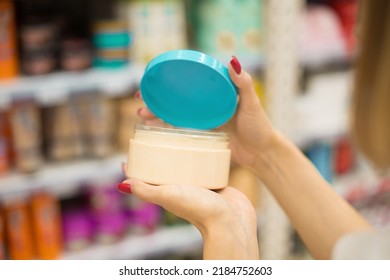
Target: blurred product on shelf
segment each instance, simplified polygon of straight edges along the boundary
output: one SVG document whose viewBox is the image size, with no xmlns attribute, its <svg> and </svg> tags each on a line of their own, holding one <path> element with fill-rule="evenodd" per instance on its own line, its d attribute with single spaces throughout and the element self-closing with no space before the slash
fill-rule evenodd
<svg viewBox="0 0 390 280">
<path fill-rule="evenodd" d="M 66 209 L 66 208 L 62 210 L 62 229 L 63 241 L 65 249 L 72 251 L 78 251 L 84 249 L 89 245 L 92 244 L 94 231 L 92 220 L 90 213 L 85 207 L 73 207 L 75 208 Z"/>
<path fill-rule="evenodd" d="M 299 51 L 299 56 L 303 64 L 320 65 L 337 60 L 343 59 L 346 57 L 347 53 L 341 26 L 337 15 L 332 8 L 326 5 L 310 5 L 305 9 L 303 9 L 300 25 L 298 49 Z"/>
<path fill-rule="evenodd" d="M 17 260 L 26 260 L 35 258 L 35 254 L 34 250 L 32 233 L 31 222 L 29 215 L 29 206 L 26 198 L 16 198 L 11 201 L 6 201 L 3 206 L 6 223 L 7 248 L 8 250 L 10 259 Z"/>
<path fill-rule="evenodd" d="M 52 194 L 45 192 L 33 194 L 30 201 L 31 205 L 31 216 L 36 249 L 37 251 L 37 257 L 40 259 L 57 259 L 60 257 L 62 250 L 62 243 L 61 216 L 59 203 L 55 197 Z"/>
<path fill-rule="evenodd" d="M 85 128 L 88 132 L 88 146 L 90 149 L 90 155 L 97 157 L 104 157 L 109 155 L 114 152 L 116 147 L 115 143 L 116 123 L 115 106 L 114 108 L 115 103 L 111 100 L 104 97 L 100 94 L 97 94 L 89 101 L 86 114 L 87 124 Z"/>
<path fill-rule="evenodd" d="M 123 67 L 127 65 L 129 60 L 129 49 L 131 41 L 130 36 L 126 22 L 114 20 L 108 20 L 104 21 L 99 21 L 94 24 L 93 31 L 94 32 L 92 41 L 95 49 L 95 56 L 93 62 L 93 67 L 114 69 Z"/>
<path fill-rule="evenodd" d="M 23 73 L 29 75 L 40 75 L 52 72 L 57 68 L 57 43 L 59 36 L 59 31 L 57 27 L 54 23 L 47 22 L 42 19 L 35 19 L 30 22 L 24 24 L 21 28 L 21 65 Z"/>
<path fill-rule="evenodd" d="M 326 5 L 310 5 L 304 10 L 300 25 L 299 38 L 299 56 L 304 65 L 315 66 L 319 66 L 341 60 L 345 60 L 347 56 L 347 50 L 345 44 L 342 28 L 337 15 L 332 8 Z"/>
<path fill-rule="evenodd" d="M 263 1 L 253 0 L 245 0 L 241 1 L 231 0 L 227 1 L 217 0 L 203 0 L 199 1 L 190 1 L 190 10 L 195 35 L 194 41 L 196 47 L 202 51 L 211 55 L 219 56 L 230 56 L 234 54 L 244 60 L 248 60 L 260 57 L 263 43 L 262 32 L 262 11 Z"/>
<path fill-rule="evenodd" d="M 108 20 L 104 21 L 99 21 L 94 24 L 94 28 L 93 41 L 95 48 L 100 49 L 128 49 L 130 44 L 130 35 L 129 35 L 127 23 L 123 21 L 113 20 Z"/>
<path fill-rule="evenodd" d="M 127 220 L 123 212 L 123 205 L 122 196 L 116 189 L 115 184 L 101 184 L 95 183 L 87 188 L 87 198 L 89 207 L 94 225 L 94 241 L 105 244 L 112 243 L 119 240 L 124 235 L 127 225 Z"/>
<path fill-rule="evenodd" d="M 60 53 L 60 65 L 63 70 L 70 71 L 79 71 L 84 70 L 90 68 L 92 61 L 92 50 L 88 39 L 78 39 L 75 38 L 71 39 L 66 39 L 61 42 Z"/>
<path fill-rule="evenodd" d="M 144 64 L 148 63 L 152 58 L 166 51 L 176 49 L 184 49 L 188 47 L 187 39 L 185 9 L 184 1 L 178 0 L 170 0 L 148 1 L 137 0 L 133 1 L 126 0 L 118 3 L 117 11 L 118 17 L 127 21 L 134 40 L 130 49 L 130 59 L 137 63 Z"/>
<path fill-rule="evenodd" d="M 34 19 L 34 20 L 23 25 L 21 29 L 21 42 L 23 51 L 28 50 L 35 50 L 40 49 L 44 47 L 51 47 L 53 50 L 58 34 L 58 30 L 56 26 L 50 22 L 46 22 L 42 19 L 43 20 L 38 20 Z"/>
<path fill-rule="evenodd" d="M 40 111 L 37 104 L 31 99 L 21 98 L 23 99 L 15 99 L 12 105 L 10 118 L 11 118 L 12 135 L 13 145 L 15 152 L 15 164 L 18 171 L 25 172 L 32 172 L 36 170 L 41 166 L 43 158 L 41 149 L 42 141 L 42 133 L 41 126 Z"/>
<path fill-rule="evenodd" d="M 326 140 L 316 141 L 314 142 L 305 149 L 304 148 L 304 152 L 311 162 L 313 163 L 320 173 L 328 182 L 333 183 L 337 179 L 342 177 L 342 176 L 350 174 L 355 171 L 356 167 L 355 151 L 353 149 L 351 141 L 347 136 L 340 136 L 330 141 Z"/>
<path fill-rule="evenodd" d="M 144 105 L 143 101 L 134 97 L 130 98 L 129 97 L 119 98 L 118 101 L 119 122 L 118 125 L 117 136 L 119 151 L 127 153 L 129 148 L 129 139 L 132 139 L 134 135 L 134 131 L 136 124 L 140 123 L 142 120 L 137 114 L 137 110 Z"/>
<path fill-rule="evenodd" d="M 0 174 L 4 174 L 8 172 L 10 170 L 12 163 L 12 153 L 11 140 L 12 142 L 11 135 L 11 129 L 9 120 L 9 116 L 8 112 L 4 111 L 0 113 Z"/>
<path fill-rule="evenodd" d="M 124 235 L 127 225 L 127 220 L 125 215 L 121 211 L 116 213 L 105 213 L 93 215 L 94 230 L 95 234 L 94 235 L 94 239 L 97 243 L 106 244 L 111 244 L 120 240 Z"/>
<path fill-rule="evenodd" d="M 335 166 L 335 172 L 337 175 L 341 175 L 350 172 L 354 165 L 354 153 L 352 148 L 352 144 L 349 139 L 343 137 L 343 138 L 338 139 L 335 144 L 334 158 Z"/>
<path fill-rule="evenodd" d="M 127 65 L 129 61 L 128 56 L 128 50 L 122 49 L 101 49 L 103 50 L 99 50 L 95 51 L 96 55 L 93 62 L 93 66 L 97 68 L 117 69 L 120 68 L 124 67 Z"/>
<path fill-rule="evenodd" d="M 49 73 L 55 70 L 56 64 L 56 60 L 54 52 L 48 48 L 40 48 L 42 49 L 25 50 L 22 56 L 22 69 L 24 74 L 31 75 L 40 75 Z"/>
<path fill-rule="evenodd" d="M 333 166 L 333 157 L 332 148 L 331 144 L 326 141 L 321 141 L 313 144 L 305 151 L 308 158 L 312 162 L 319 172 L 327 181 L 331 183 L 334 177 Z"/>
<path fill-rule="evenodd" d="M 14 5 L 13 1 L 9 0 L 2 0 L 0 3 L 0 80 L 10 78 L 17 76 L 18 72 L 18 58 L 17 49 L 15 19 L 14 13 L 15 15 Z"/>
<path fill-rule="evenodd" d="M 358 0 L 330 0 L 330 4 L 334 9 L 339 18 L 341 25 L 345 43 L 349 56 L 355 54 L 357 42 L 356 38 L 358 38 L 356 29 L 358 17 Z"/>
<path fill-rule="evenodd" d="M 116 184 L 112 183 L 109 184 L 105 183 L 97 183 L 93 182 L 88 186 L 86 187 L 85 191 L 89 207 L 93 215 L 99 215 L 122 212 L 123 206 L 124 208 L 123 196 L 118 192 L 116 188 Z"/>
<path fill-rule="evenodd" d="M 44 118 L 43 123 L 47 152 L 50 159 L 59 160 L 65 160 L 84 156 L 99 157 L 105 157 L 116 152 L 116 140 L 115 140 L 117 129 L 116 124 L 115 101 L 107 98 L 96 92 L 87 91 L 82 93 L 75 93 L 66 104 L 51 107 L 43 109 Z"/>
<path fill-rule="evenodd" d="M 129 225 L 128 229 L 130 233 L 136 234 L 140 234 L 149 233 L 155 231 L 160 224 L 161 220 L 162 210 L 159 206 L 149 203 L 143 201 L 134 196 L 125 195 L 124 197 L 125 205 L 124 212 L 127 218 Z"/>
<path fill-rule="evenodd" d="M 2 260 L 6 259 L 5 248 L 5 229 L 3 215 L 2 211 L 0 209 L 0 260 Z"/>
<path fill-rule="evenodd" d="M 75 106 L 74 102 L 69 102 L 69 104 L 50 107 L 43 110 L 43 125 L 45 136 L 46 146 L 49 159 L 56 160 L 63 160 L 76 158 L 85 154 L 85 147 L 83 141 L 83 135 L 79 112 Z"/>
</svg>

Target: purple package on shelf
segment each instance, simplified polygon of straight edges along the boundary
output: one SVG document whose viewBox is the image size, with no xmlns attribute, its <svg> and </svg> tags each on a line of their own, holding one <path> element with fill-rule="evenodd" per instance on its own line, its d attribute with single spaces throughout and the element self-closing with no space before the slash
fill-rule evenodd
<svg viewBox="0 0 390 280">
<path fill-rule="evenodd" d="M 141 227 L 147 230 L 152 230 L 156 228 L 160 222 L 162 214 L 161 208 L 154 204 L 143 202 L 133 197 L 129 197 L 127 201 L 129 206 L 124 211 L 130 224 L 130 227 Z"/>
<path fill-rule="evenodd" d="M 62 221 L 63 237 L 65 245 L 68 249 L 75 250 L 80 249 L 84 247 L 89 244 L 92 239 L 93 233 L 93 226 L 90 214 L 87 209 L 73 209 L 68 211 L 64 211 L 62 215 Z"/>
<path fill-rule="evenodd" d="M 117 213 L 121 211 L 123 207 L 121 194 L 117 190 L 115 185 L 111 185 L 105 186 L 95 186 L 87 188 L 87 195 L 91 211 L 95 214 Z"/>
<path fill-rule="evenodd" d="M 115 213 L 107 213 L 95 214 L 93 219 L 94 221 L 94 226 L 96 238 L 99 242 L 106 243 L 111 243 L 121 238 L 125 231 L 128 225 L 128 221 L 124 213 L 120 212 Z"/>
</svg>

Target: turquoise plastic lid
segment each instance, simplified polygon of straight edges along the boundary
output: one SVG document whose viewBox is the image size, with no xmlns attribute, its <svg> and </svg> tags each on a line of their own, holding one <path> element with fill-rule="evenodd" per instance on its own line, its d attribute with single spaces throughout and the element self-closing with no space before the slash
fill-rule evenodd
<svg viewBox="0 0 390 280">
<path fill-rule="evenodd" d="M 141 81 L 140 88 L 143 99 L 149 109 L 159 118 L 167 123 L 177 127 L 197 129 L 212 129 L 220 126 L 227 122 L 235 113 L 237 106 L 237 90 L 230 79 L 227 67 L 212 57 L 197 51 L 187 50 L 177 50 L 164 53 L 151 60 L 147 66 Z"/>
</svg>

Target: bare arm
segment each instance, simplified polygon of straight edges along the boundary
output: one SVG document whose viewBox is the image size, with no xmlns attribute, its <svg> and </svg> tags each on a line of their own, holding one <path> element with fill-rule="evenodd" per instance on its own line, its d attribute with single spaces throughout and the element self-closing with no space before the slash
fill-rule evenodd
<svg viewBox="0 0 390 280">
<path fill-rule="evenodd" d="M 361 215 L 356 212 L 354 208 L 338 195 L 322 177 L 308 159 L 302 154 L 300 150 L 279 134 L 275 133 L 267 149 L 259 151 L 253 165 L 253 169 L 262 179 L 281 206 L 285 211 L 311 253 L 313 257 L 320 259 L 327 259 L 331 258 L 332 251 L 336 242 L 344 235 L 350 233 L 363 230 L 372 230 L 371 226 Z"/>
</svg>

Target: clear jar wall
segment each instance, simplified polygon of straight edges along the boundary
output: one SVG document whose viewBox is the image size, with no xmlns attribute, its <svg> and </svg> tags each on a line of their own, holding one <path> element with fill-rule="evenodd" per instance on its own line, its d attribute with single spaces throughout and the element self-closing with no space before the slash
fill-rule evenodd
<svg viewBox="0 0 390 280">
<path fill-rule="evenodd" d="M 137 125 L 135 132 L 134 138 L 130 140 L 129 147 L 129 152 L 126 173 L 128 177 L 136 178 L 152 184 L 187 184 L 196 185 L 211 189 L 217 189 L 225 187 L 228 181 L 231 154 L 227 136 L 223 133 L 195 131 L 171 128 L 161 128 Z"/>
</svg>

